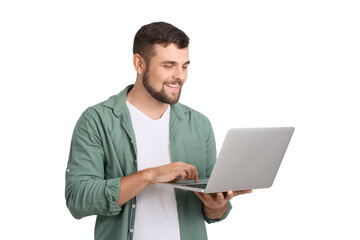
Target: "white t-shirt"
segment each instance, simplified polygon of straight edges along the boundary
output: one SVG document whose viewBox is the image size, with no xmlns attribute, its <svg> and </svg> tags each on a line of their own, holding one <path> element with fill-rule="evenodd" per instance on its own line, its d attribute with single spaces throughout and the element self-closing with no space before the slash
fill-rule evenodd
<svg viewBox="0 0 360 240">
<path fill-rule="evenodd" d="M 159 240 L 180 239 L 180 234 L 176 199 L 174 189 L 155 185 L 150 185 L 136 196 L 136 208 L 133 240 L 154 239 Z M 129 109 L 137 145 L 137 153 L 138 171 L 171 163 L 170 155 L 169 136 L 170 106 L 159 120 L 154 120 L 150 118 L 128 102 L 126 103 Z"/>
</svg>

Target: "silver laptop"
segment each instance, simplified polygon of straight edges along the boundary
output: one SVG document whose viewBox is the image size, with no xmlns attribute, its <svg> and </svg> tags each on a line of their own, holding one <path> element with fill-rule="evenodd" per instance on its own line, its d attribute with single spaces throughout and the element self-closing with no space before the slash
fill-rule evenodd
<svg viewBox="0 0 360 240">
<path fill-rule="evenodd" d="M 267 188 L 271 187 L 273 183 L 291 138 L 294 131 L 294 127 L 284 127 L 280 128 L 234 128 L 229 130 L 226 136 L 211 175 L 209 179 L 200 179 L 197 184 L 192 180 L 182 181 L 167 183 L 158 183 L 161 185 L 167 185 L 186 190 L 206 193 L 225 192 L 229 190 L 247 190 L 252 189 Z"/>
</svg>

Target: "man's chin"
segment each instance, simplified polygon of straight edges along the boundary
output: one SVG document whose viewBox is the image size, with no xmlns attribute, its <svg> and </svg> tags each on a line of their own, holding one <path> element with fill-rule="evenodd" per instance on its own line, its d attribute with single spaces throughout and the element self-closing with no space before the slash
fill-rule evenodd
<svg viewBox="0 0 360 240">
<path fill-rule="evenodd" d="M 177 92 L 169 92 L 164 89 L 163 89 L 160 91 L 156 91 L 148 86 L 146 86 L 144 85 L 149 94 L 155 99 L 160 102 L 172 105 L 173 104 L 177 103 L 179 100 L 181 92 L 181 90 Z"/>
<path fill-rule="evenodd" d="M 173 92 L 169 98 L 168 96 L 169 102 L 168 100 L 169 104 L 174 104 L 178 102 L 180 98 L 180 94 L 178 93 L 174 94 Z"/>
<path fill-rule="evenodd" d="M 163 89 L 160 94 L 153 95 L 154 98 L 163 103 L 169 104 L 171 105 L 177 103 L 179 100 L 181 91 L 177 92 L 168 92 Z"/>
<path fill-rule="evenodd" d="M 179 98 L 172 99 L 168 98 L 167 99 L 162 101 L 164 103 L 172 105 L 177 103 L 179 100 Z"/>
</svg>

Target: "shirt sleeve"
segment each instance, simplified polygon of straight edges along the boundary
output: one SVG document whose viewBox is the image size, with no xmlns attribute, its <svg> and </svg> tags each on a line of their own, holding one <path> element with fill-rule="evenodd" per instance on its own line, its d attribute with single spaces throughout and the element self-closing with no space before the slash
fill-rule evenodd
<svg viewBox="0 0 360 240">
<path fill-rule="evenodd" d="M 214 133 L 211 124 L 209 120 L 208 119 L 209 132 L 209 136 L 207 142 L 207 153 L 206 151 L 207 157 L 206 174 L 206 178 L 209 178 L 215 164 L 217 152 L 216 154 L 216 145 Z M 228 203 L 228 208 L 226 213 L 221 218 L 217 219 L 208 219 L 204 213 L 204 219 L 208 224 L 218 222 L 225 219 L 228 215 L 230 212 L 232 208 L 230 201 Z"/>
<path fill-rule="evenodd" d="M 73 134 L 66 174 L 66 184 L 65 191 L 66 203 L 71 213 L 75 218 L 79 219 L 86 216 L 93 215 L 113 216 L 119 214 L 121 208 L 117 203 L 120 191 L 120 178 L 108 179 L 104 179 L 105 158 L 99 129 L 101 125 L 95 114 L 89 109 L 82 114 L 75 127 Z"/>
<path fill-rule="evenodd" d="M 207 126 L 207 132 L 208 137 L 206 143 L 206 178 L 209 178 L 211 174 L 215 164 L 216 160 L 217 153 L 216 150 L 216 145 L 214 133 L 210 122 L 206 117 L 207 123 L 205 126 Z"/>
<path fill-rule="evenodd" d="M 217 219 L 211 219 L 207 218 L 205 214 L 204 215 L 204 219 L 207 223 L 212 224 L 210 223 L 215 223 L 223 220 L 227 217 L 230 212 L 232 208 L 232 206 L 229 200 L 228 204 L 228 208 L 226 213 L 221 218 Z"/>
</svg>

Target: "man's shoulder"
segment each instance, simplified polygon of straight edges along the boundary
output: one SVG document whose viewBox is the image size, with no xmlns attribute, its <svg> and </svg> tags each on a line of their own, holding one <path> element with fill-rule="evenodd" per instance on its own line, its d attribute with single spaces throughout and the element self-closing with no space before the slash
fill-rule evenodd
<svg viewBox="0 0 360 240">
<path fill-rule="evenodd" d="M 117 94 L 111 96 L 106 100 L 96 104 L 88 108 L 85 112 L 90 112 L 98 114 L 101 116 L 106 115 L 119 117 L 119 116 L 126 106 L 126 98 L 127 92 L 131 89 L 132 85 L 128 86 L 124 90 Z"/>
<path fill-rule="evenodd" d="M 106 100 L 95 104 L 87 108 L 84 112 L 84 114 L 89 115 L 97 115 L 101 116 L 109 114 L 113 114 L 113 110 L 116 104 L 116 96 L 118 95 L 113 95 L 115 96 L 112 96 Z"/>
</svg>

